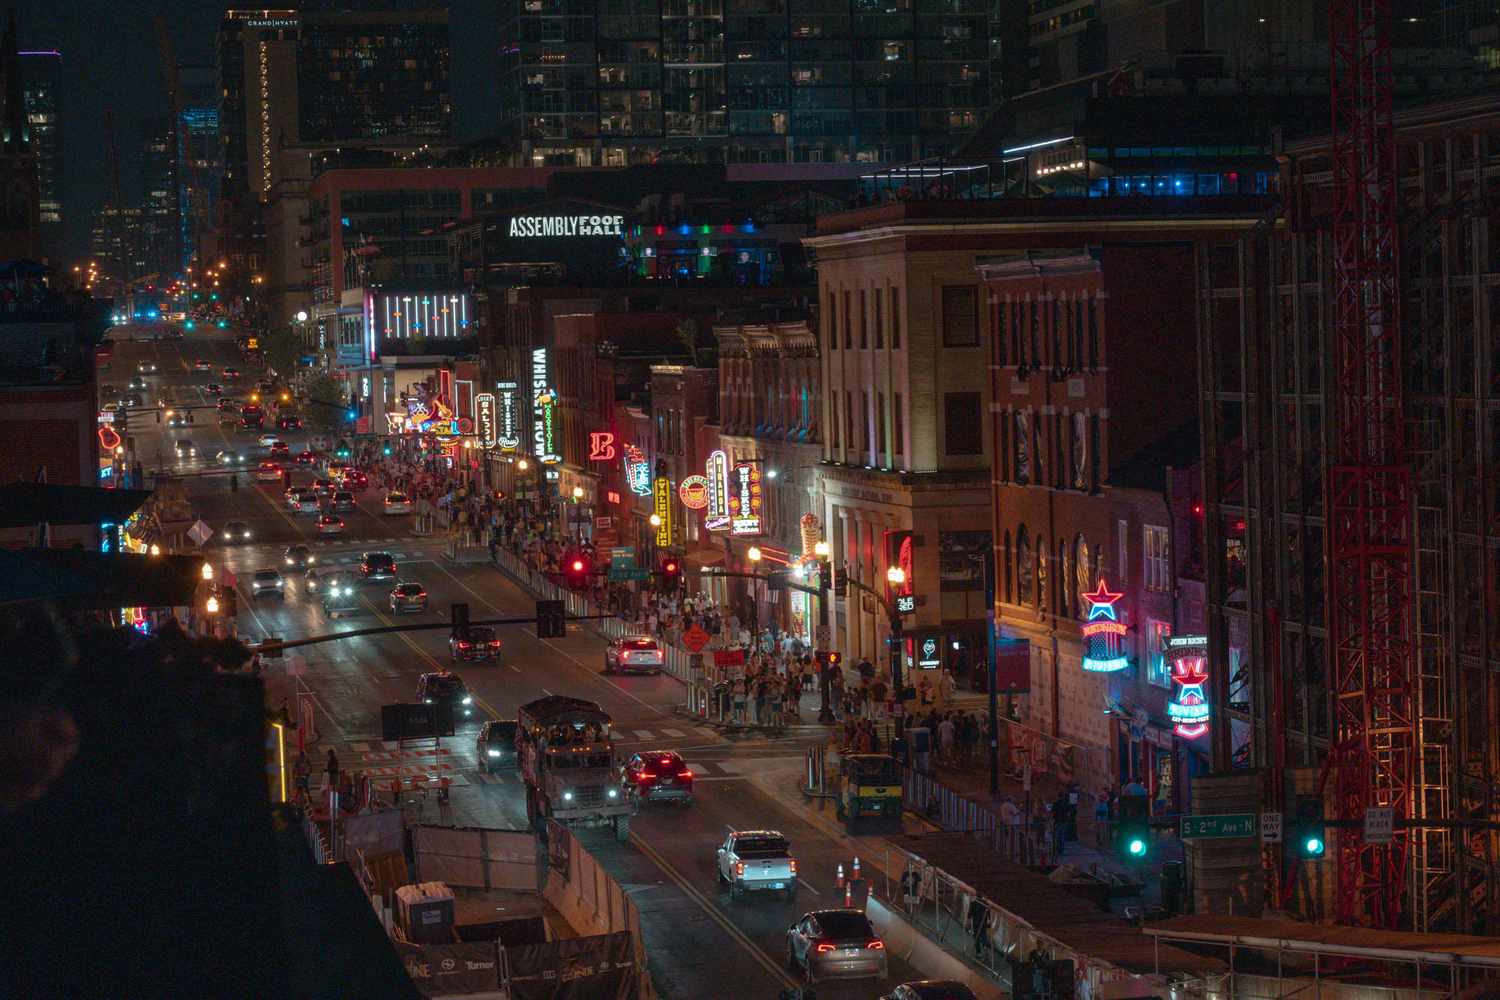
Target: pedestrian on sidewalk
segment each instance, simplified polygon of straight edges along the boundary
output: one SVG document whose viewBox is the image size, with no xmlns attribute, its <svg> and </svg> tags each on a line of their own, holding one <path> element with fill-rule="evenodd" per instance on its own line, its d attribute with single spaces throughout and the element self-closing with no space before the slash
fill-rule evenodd
<svg viewBox="0 0 1500 1000">
<path fill-rule="evenodd" d="M 339 762 L 337 756 L 334 750 L 330 747 L 325 764 L 325 770 L 328 780 L 328 786 L 331 788 L 338 788 Z"/>
<path fill-rule="evenodd" d="M 938 724 L 937 731 L 939 741 L 940 759 L 945 763 L 952 764 L 954 760 L 954 749 L 956 734 L 956 728 L 950 715 L 944 715 Z"/>
</svg>

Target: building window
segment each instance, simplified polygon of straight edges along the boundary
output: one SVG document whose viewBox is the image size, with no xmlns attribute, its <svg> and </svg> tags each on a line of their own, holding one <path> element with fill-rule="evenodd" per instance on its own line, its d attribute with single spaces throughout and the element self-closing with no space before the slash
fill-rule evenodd
<svg viewBox="0 0 1500 1000">
<path fill-rule="evenodd" d="M 1017 411 L 1014 416 L 1014 442 L 1015 470 L 1014 478 L 1017 483 L 1024 485 L 1030 483 L 1030 462 L 1029 417 L 1026 411 Z"/>
<path fill-rule="evenodd" d="M 1014 603 L 1012 569 L 1012 557 L 1013 557 L 1010 532 L 1006 531 L 1003 536 L 1003 547 L 1000 561 L 1002 569 L 1002 583 L 1003 587 L 1001 597 L 1002 603 Z"/>
<path fill-rule="evenodd" d="M 1119 519 L 1117 523 L 1117 564 L 1116 568 L 1117 584 L 1122 585 L 1126 582 L 1128 575 L 1127 571 L 1128 561 L 1128 523 L 1126 519 Z"/>
<path fill-rule="evenodd" d="M 831 423 L 831 444 L 832 450 L 835 454 L 841 449 L 841 439 L 840 430 L 842 423 L 838 416 L 837 410 L 836 395 L 834 399 Z"/>
<path fill-rule="evenodd" d="M 1090 371 L 1096 371 L 1100 363 L 1100 350 L 1098 320 L 1098 300 L 1091 295 L 1087 301 L 1087 332 L 1089 365 Z"/>
<path fill-rule="evenodd" d="M 1168 527 L 1146 525 L 1144 529 L 1143 542 L 1143 581 L 1148 591 L 1165 592 L 1170 589 L 1170 572 Z"/>
<path fill-rule="evenodd" d="M 852 349 L 853 344 L 852 333 L 852 298 L 850 290 L 843 290 L 843 317 L 844 349 Z"/>
<path fill-rule="evenodd" d="M 867 308 L 867 293 L 865 289 L 859 289 L 860 348 L 865 350 L 869 348 L 868 328 L 869 318 Z"/>
<path fill-rule="evenodd" d="M 902 394 L 898 393 L 893 395 L 892 426 L 892 450 L 896 466 L 901 465 L 905 455 L 904 442 L 904 427 L 903 398 Z"/>
<path fill-rule="evenodd" d="M 1017 586 L 1016 603 L 1029 606 L 1034 603 L 1032 554 L 1027 530 L 1023 524 L 1017 531 L 1016 554 L 1016 576 Z"/>
<path fill-rule="evenodd" d="M 853 395 L 851 390 L 845 390 L 846 413 L 845 435 L 846 447 L 851 451 L 855 449 L 854 418 Z"/>
<path fill-rule="evenodd" d="M 1143 634 L 1146 647 L 1143 658 L 1148 665 L 1147 678 L 1151 684 L 1161 687 L 1171 687 L 1171 672 L 1166 659 L 1164 647 L 1166 640 L 1173 634 L 1170 623 L 1148 619 Z"/>
<path fill-rule="evenodd" d="M 838 320 L 837 297 L 836 293 L 830 291 L 828 298 L 827 310 L 828 314 L 828 339 L 830 350 L 838 350 Z"/>
<path fill-rule="evenodd" d="M 1074 561 L 1075 577 L 1074 587 L 1079 595 L 1093 591 L 1094 585 L 1094 575 L 1091 570 L 1089 548 L 1084 537 L 1081 533 L 1076 536 L 1075 543 L 1075 557 Z M 1085 618 L 1091 609 L 1084 606 L 1081 596 L 1078 610 L 1080 618 Z"/>
<path fill-rule="evenodd" d="M 891 346 L 893 350 L 901 349 L 901 293 L 899 287 L 891 287 Z"/>
<path fill-rule="evenodd" d="M 942 290 L 942 334 L 944 347 L 972 347 L 978 345 L 978 333 L 976 295 L 975 285 L 944 286 Z"/>
<path fill-rule="evenodd" d="M 992 291 L 989 294 L 994 357 L 994 363 L 998 365 L 1008 365 L 1008 354 L 1009 342 L 1006 328 L 1008 304 Z"/>
<path fill-rule="evenodd" d="M 1082 413 L 1074 413 L 1071 419 L 1071 445 L 1073 470 L 1072 485 L 1075 490 L 1087 491 L 1088 485 L 1087 417 Z"/>
<path fill-rule="evenodd" d="M 949 393 L 944 395 L 945 452 L 950 455 L 975 455 L 982 454 L 981 398 L 979 393 L 973 392 Z"/>
<path fill-rule="evenodd" d="M 873 317 L 874 346 L 877 350 L 884 349 L 883 296 L 877 288 L 872 297 Z"/>
<path fill-rule="evenodd" d="M 877 464 L 884 467 L 886 463 L 886 452 L 887 448 L 886 435 L 886 422 L 885 397 L 883 393 L 877 393 L 876 400 L 876 438 Z"/>
<path fill-rule="evenodd" d="M 870 462 L 871 428 L 870 397 L 868 391 L 861 391 L 859 416 L 861 429 L 860 440 L 860 447 L 865 462 Z"/>
</svg>

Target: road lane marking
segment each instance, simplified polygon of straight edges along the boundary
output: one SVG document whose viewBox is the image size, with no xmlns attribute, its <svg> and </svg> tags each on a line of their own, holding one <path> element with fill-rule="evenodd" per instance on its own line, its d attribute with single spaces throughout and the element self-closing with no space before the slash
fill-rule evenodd
<svg viewBox="0 0 1500 1000">
<path fill-rule="evenodd" d="M 774 979 L 788 987 L 795 988 L 798 984 L 786 972 L 780 963 L 774 960 L 759 946 L 730 921 L 712 902 L 637 834 L 631 833 L 629 840 L 649 859 L 692 900 L 698 904 L 705 914 L 741 945 L 751 957 L 771 974 Z"/>
<path fill-rule="evenodd" d="M 447 670 L 435 658 L 420 647 L 408 633 L 403 632 L 394 633 L 407 645 L 438 672 Z M 506 717 L 484 699 L 476 692 L 470 689 L 469 694 L 474 704 L 485 710 L 492 719 L 502 719 Z M 367 595 L 361 594 L 361 600 L 383 624 L 390 626 L 395 624 L 370 601 Z"/>
<path fill-rule="evenodd" d="M 318 698 L 310 686 L 300 677 L 294 677 L 294 694 L 305 693 L 317 708 L 319 708 L 339 732 L 341 739 L 347 740 L 349 735 L 340 722 Z M 252 598 L 243 594 L 239 601 L 250 613 L 264 637 L 272 634 L 256 611 Z M 263 670 L 265 662 L 263 657 Z"/>
<path fill-rule="evenodd" d="M 800 876 L 797 877 L 797 882 L 815 895 L 822 895 L 819 891 L 803 878 Z"/>
<path fill-rule="evenodd" d="M 649 740 L 654 738 L 654 734 L 650 731 L 638 730 L 632 730 L 631 733 L 636 739 L 643 740 Z"/>
</svg>

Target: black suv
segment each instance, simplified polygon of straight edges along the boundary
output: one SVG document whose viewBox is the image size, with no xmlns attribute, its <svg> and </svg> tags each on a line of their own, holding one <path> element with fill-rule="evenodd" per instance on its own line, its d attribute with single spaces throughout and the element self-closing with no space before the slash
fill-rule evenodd
<svg viewBox="0 0 1500 1000">
<path fill-rule="evenodd" d="M 483 725 L 478 735 L 476 743 L 476 756 L 479 769 L 486 773 L 492 773 L 497 768 L 515 766 L 517 758 L 515 740 L 518 723 L 514 720 L 490 720 Z"/>
<path fill-rule="evenodd" d="M 454 720 L 473 717 L 473 700 L 461 678 L 455 673 L 444 671 L 420 675 L 416 701 L 425 704 L 448 704 L 451 708 Z"/>
<path fill-rule="evenodd" d="M 364 579 L 377 581 L 384 580 L 395 580 L 397 575 L 397 565 L 393 556 L 386 552 L 365 552 L 361 564 L 361 572 Z"/>
</svg>

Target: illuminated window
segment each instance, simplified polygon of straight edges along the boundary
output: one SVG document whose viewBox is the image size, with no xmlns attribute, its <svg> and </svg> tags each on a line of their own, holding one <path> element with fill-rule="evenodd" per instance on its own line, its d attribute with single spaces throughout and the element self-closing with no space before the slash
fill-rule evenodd
<svg viewBox="0 0 1500 1000">
<path fill-rule="evenodd" d="M 1170 623 L 1148 619 L 1142 634 L 1146 647 L 1142 658 L 1148 664 L 1147 679 L 1153 685 L 1166 688 L 1171 687 L 1171 672 L 1164 653 L 1165 640 L 1171 636 L 1172 630 Z"/>
</svg>

